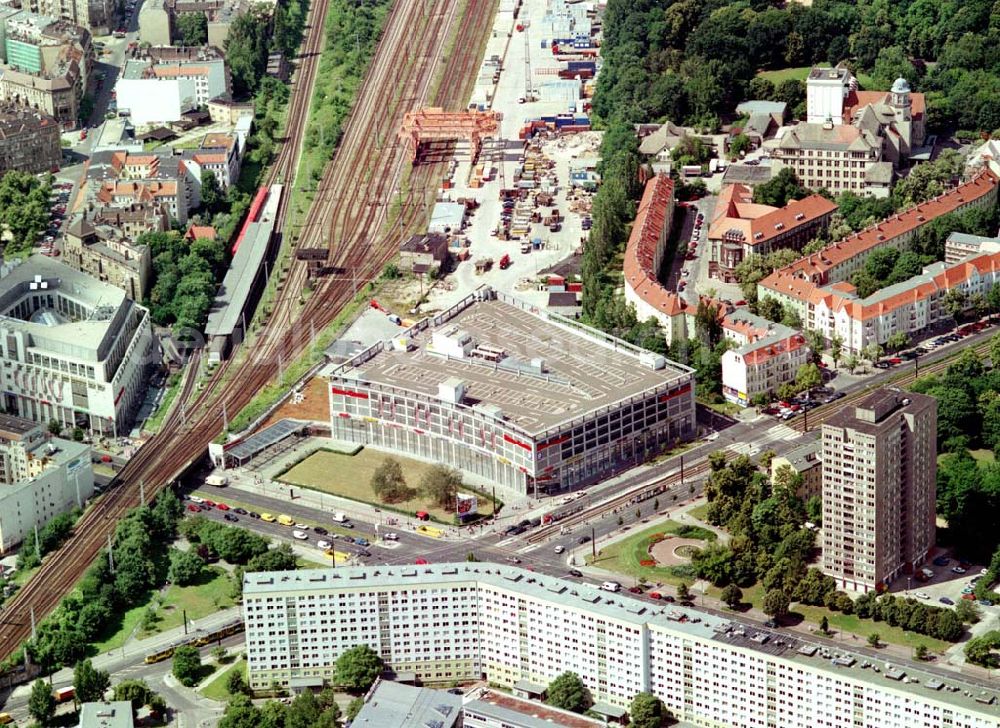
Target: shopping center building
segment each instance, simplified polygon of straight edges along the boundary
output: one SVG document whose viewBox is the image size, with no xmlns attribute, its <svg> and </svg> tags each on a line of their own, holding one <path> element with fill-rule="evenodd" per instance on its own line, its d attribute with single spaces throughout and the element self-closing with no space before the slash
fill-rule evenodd
<svg viewBox="0 0 1000 728">
<path fill-rule="evenodd" d="M 694 436 L 696 431 L 693 370 L 568 319 L 549 313 L 489 288 L 482 288 L 446 311 L 366 350 L 331 372 L 329 393 L 333 439 L 365 444 L 446 463 L 521 495 L 558 491 L 601 479 L 620 469 L 642 462 L 666 448 Z"/>
</svg>

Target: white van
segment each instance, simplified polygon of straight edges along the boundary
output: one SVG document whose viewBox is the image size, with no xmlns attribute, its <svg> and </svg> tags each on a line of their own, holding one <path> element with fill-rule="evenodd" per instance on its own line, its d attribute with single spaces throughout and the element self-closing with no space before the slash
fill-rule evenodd
<svg viewBox="0 0 1000 728">
<path fill-rule="evenodd" d="M 617 582 L 611 581 L 606 581 L 601 584 L 601 589 L 612 592 L 617 592 L 621 589 L 621 585 Z"/>
<path fill-rule="evenodd" d="M 334 522 L 341 523 L 346 523 L 349 519 L 345 514 L 341 512 L 336 512 L 338 513 L 333 514 L 332 519 Z"/>
<path fill-rule="evenodd" d="M 209 476 L 205 479 L 205 483 L 212 486 L 221 487 L 228 485 L 228 477 L 224 475 L 214 474 Z"/>
</svg>

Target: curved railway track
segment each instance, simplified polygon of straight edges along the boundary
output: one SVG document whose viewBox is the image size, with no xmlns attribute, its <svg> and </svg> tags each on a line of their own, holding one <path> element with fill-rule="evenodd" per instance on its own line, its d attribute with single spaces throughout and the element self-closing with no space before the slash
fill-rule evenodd
<svg viewBox="0 0 1000 728">
<path fill-rule="evenodd" d="M 399 193 L 409 155 L 395 140 L 395 131 L 405 111 L 427 105 L 462 108 L 468 84 L 478 66 L 480 45 L 492 22 L 496 0 L 466 0 L 464 17 L 459 15 L 460 0 L 396 0 L 332 162 L 327 167 L 297 245 L 329 247 L 331 263 L 351 269 L 352 277 L 323 279 L 304 307 L 297 302 L 306 280 L 304 266 L 293 261 L 270 316 L 254 344 L 254 355 L 219 367 L 200 393 L 185 407 L 175 406 L 156 435 L 130 460 L 115 480 L 117 484 L 83 517 L 66 543 L 45 559 L 38 573 L 5 608 L 0 619 L 0 659 L 11 655 L 31 634 L 32 616 L 39 621 L 56 607 L 104 546 L 120 518 L 139 503 L 141 482 L 148 500 L 194 460 L 199 459 L 222 426 L 222 407 L 234 414 L 277 375 L 281 361 L 290 362 L 309 345 L 311 330 L 324 328 L 395 253 L 397 225 L 407 230 L 425 215 L 426 191 L 442 177 L 445 162 L 414 167 L 405 193 Z M 279 152 L 268 182 L 292 183 L 308 118 L 309 102 L 323 44 L 328 0 L 315 0 L 302 49 L 302 58 L 292 94 L 286 140 Z M 189 402 L 194 394 L 200 355 L 196 352 L 177 402 Z M 401 222 L 386 230 L 393 193 L 401 200 Z M 437 91 L 431 95 L 430 84 L 439 65 L 445 66 Z M 234 369 L 233 386 L 223 389 L 217 385 L 228 370 Z M 446 44 L 454 30 L 453 53 L 445 57 Z M 283 201 L 278 213 L 283 225 L 287 202 Z"/>
</svg>

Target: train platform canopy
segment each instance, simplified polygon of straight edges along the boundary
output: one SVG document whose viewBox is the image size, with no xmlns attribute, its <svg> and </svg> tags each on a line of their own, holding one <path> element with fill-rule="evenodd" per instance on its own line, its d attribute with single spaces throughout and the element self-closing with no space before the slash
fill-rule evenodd
<svg viewBox="0 0 1000 728">
<path fill-rule="evenodd" d="M 306 428 L 308 423 L 302 421 L 289 419 L 282 419 L 245 439 L 231 446 L 225 450 L 225 459 L 233 461 L 238 465 L 243 465 L 261 452 Z"/>
<path fill-rule="evenodd" d="M 268 200 L 259 221 L 248 224 L 242 240 L 210 310 L 205 330 L 206 337 L 210 340 L 215 337 L 230 337 L 236 329 L 245 310 L 248 298 L 270 247 L 280 194 L 272 194 Z"/>
</svg>

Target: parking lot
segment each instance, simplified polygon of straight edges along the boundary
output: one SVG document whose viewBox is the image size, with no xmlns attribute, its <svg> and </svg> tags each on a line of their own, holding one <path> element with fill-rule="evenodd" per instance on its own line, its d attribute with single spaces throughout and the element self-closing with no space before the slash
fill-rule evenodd
<svg viewBox="0 0 1000 728">
<path fill-rule="evenodd" d="M 53 184 L 50 200 L 50 218 L 48 228 L 40 235 L 37 245 L 37 252 L 50 257 L 55 257 L 61 254 L 57 244 L 57 240 L 65 224 L 68 206 L 73 184 L 68 182 L 57 182 Z"/>
<path fill-rule="evenodd" d="M 986 569 L 979 565 L 953 559 L 947 552 L 941 551 L 931 562 L 921 568 L 934 575 L 929 577 L 921 576 L 908 577 L 897 581 L 898 589 L 893 590 L 915 598 L 925 603 L 937 606 L 953 606 L 961 600 L 975 601 L 973 590 L 975 585 L 982 577 Z M 977 603 L 983 615 L 1000 615 L 1000 606 L 983 601 Z"/>
</svg>

